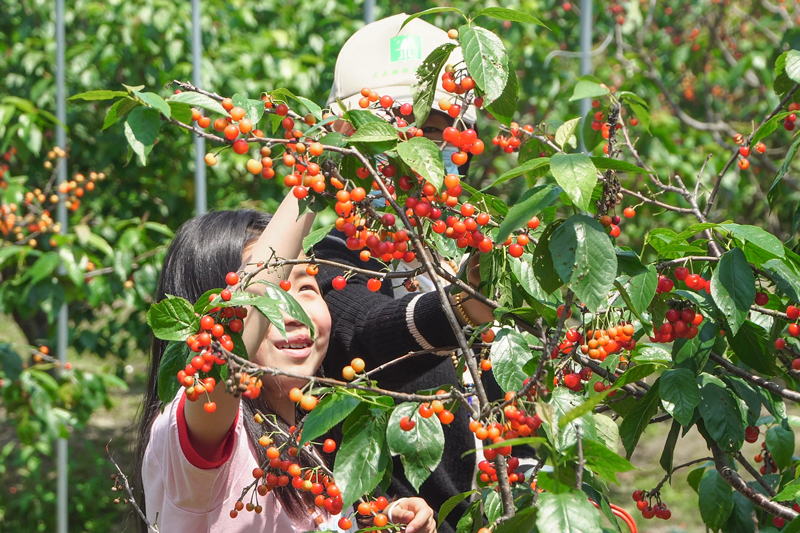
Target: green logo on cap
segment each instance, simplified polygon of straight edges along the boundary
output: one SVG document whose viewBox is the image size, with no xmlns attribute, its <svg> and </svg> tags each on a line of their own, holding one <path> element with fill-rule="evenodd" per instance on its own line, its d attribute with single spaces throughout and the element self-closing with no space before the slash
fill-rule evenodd
<svg viewBox="0 0 800 533">
<path fill-rule="evenodd" d="M 390 62 L 413 60 L 422 60 L 422 54 L 421 37 L 414 35 L 403 35 L 394 37 L 390 41 Z"/>
</svg>

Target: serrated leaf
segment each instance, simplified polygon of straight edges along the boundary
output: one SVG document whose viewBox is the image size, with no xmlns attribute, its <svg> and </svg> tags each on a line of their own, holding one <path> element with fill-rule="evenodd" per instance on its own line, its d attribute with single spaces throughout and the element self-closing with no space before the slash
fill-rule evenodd
<svg viewBox="0 0 800 533">
<path fill-rule="evenodd" d="M 774 258 L 781 258 L 785 257 L 784 247 L 781 241 L 774 235 L 766 231 L 759 227 L 750 225 L 742 225 L 730 223 L 719 226 L 727 230 L 735 237 L 750 246 L 757 247 Z"/>
<path fill-rule="evenodd" d="M 523 370 L 524 365 L 533 358 L 527 342 L 523 336 L 509 329 L 503 329 L 498 334 L 491 346 L 491 352 L 492 370 L 494 377 L 504 392 L 516 391 L 522 388 L 524 380 L 529 376 Z"/>
<path fill-rule="evenodd" d="M 767 196 L 770 207 L 770 209 L 774 208 L 775 202 L 780 192 L 779 184 L 788 171 L 791 163 L 797 152 L 800 147 L 800 138 L 796 138 L 788 150 L 783 162 L 769 188 Z"/>
<path fill-rule="evenodd" d="M 415 72 L 415 81 L 411 86 L 415 122 L 421 125 L 427 120 L 435 97 L 436 88 L 439 83 L 439 76 L 456 46 L 454 43 L 446 43 L 434 49 L 425 59 Z M 449 10 L 453 8 L 433 8 L 436 9 Z M 406 22 L 414 18 L 406 19 Z"/>
<path fill-rule="evenodd" d="M 251 120 L 254 127 L 262 119 L 264 112 L 264 103 L 262 100 L 248 99 L 245 95 L 239 94 L 234 94 L 232 101 L 233 105 L 244 109 L 246 113 L 245 117 Z"/>
<path fill-rule="evenodd" d="M 531 171 L 541 167 L 549 166 L 550 158 L 548 157 L 543 157 L 526 161 L 518 166 L 504 173 L 488 186 L 484 187 L 481 191 L 485 191 Z"/>
<path fill-rule="evenodd" d="M 440 420 L 436 417 L 423 418 L 415 415 L 419 404 L 406 402 L 397 406 L 392 413 L 387 428 L 386 440 L 392 454 L 400 454 L 406 477 L 417 492 L 420 486 L 440 463 L 443 454 L 444 444 L 444 435 Z M 403 431 L 400 427 L 400 420 L 404 417 L 412 417 L 417 424 L 409 431 Z"/>
<path fill-rule="evenodd" d="M 122 91 L 104 90 L 91 90 L 93 91 L 88 91 L 71 96 L 67 101 L 80 100 L 78 99 L 89 101 L 99 101 L 112 99 L 120 97 L 127 97 L 127 93 Z"/>
<path fill-rule="evenodd" d="M 794 453 L 795 445 L 795 440 L 794 433 L 790 430 L 779 425 L 776 425 L 768 429 L 765 440 L 770 453 L 779 469 L 784 470 L 792 463 L 792 457 Z"/>
<path fill-rule="evenodd" d="M 142 165 L 146 165 L 147 157 L 152 149 L 158 136 L 158 132 L 160 127 L 160 113 L 156 109 L 139 106 L 131 111 L 125 123 L 125 134 L 129 144 L 138 157 Z"/>
<path fill-rule="evenodd" d="M 459 38 L 465 63 L 478 88 L 484 93 L 484 100 L 487 105 L 493 102 L 502 95 L 508 80 L 508 57 L 504 45 L 497 35 L 490 31 L 478 26 L 471 27 L 466 25 L 459 28 Z"/>
<path fill-rule="evenodd" d="M 482 9 L 473 15 L 473 20 L 480 16 L 489 16 L 497 19 L 517 22 L 532 23 L 536 24 L 547 29 L 550 28 L 538 19 L 527 13 L 511 9 L 499 7 L 491 7 Z"/>
<path fill-rule="evenodd" d="M 331 224 L 319 228 L 311 232 L 305 237 L 304 237 L 302 242 L 303 246 L 304 253 L 308 254 L 309 250 L 315 245 L 323 240 L 334 228 L 336 224 Z"/>
<path fill-rule="evenodd" d="M 171 118 L 171 111 L 169 106 L 165 100 L 156 93 L 148 92 L 143 92 L 134 91 L 132 92 L 146 104 L 151 107 L 158 110 L 162 114 L 168 118 Z"/>
<path fill-rule="evenodd" d="M 598 83 L 592 81 L 582 80 L 577 83 L 569 100 L 570 101 L 580 100 L 586 98 L 598 98 L 609 94 L 609 89 Z"/>
<path fill-rule="evenodd" d="M 197 332 L 199 328 L 200 318 L 195 315 L 193 306 L 183 298 L 169 297 L 151 306 L 147 314 L 147 322 L 156 337 L 163 340 L 174 341 L 183 341 Z"/>
<path fill-rule="evenodd" d="M 776 357 L 768 343 L 769 334 L 767 330 L 750 321 L 745 321 L 735 336 L 727 338 L 731 348 L 738 358 L 755 370 L 769 376 L 774 375 L 775 369 L 774 365 Z"/>
<path fill-rule="evenodd" d="M 445 501 L 438 510 L 437 528 L 440 527 L 452 510 L 460 504 L 464 500 L 474 494 L 478 493 L 477 489 L 461 493 L 454 496 Z"/>
<path fill-rule="evenodd" d="M 643 397 L 637 402 L 632 410 L 624 419 L 620 427 L 620 435 L 624 447 L 626 451 L 626 458 L 630 458 L 636 446 L 641 435 L 647 427 L 652 417 L 657 413 L 660 402 L 660 395 L 659 390 L 660 380 L 657 380 Z"/>
<path fill-rule="evenodd" d="M 737 397 L 728 389 L 722 381 L 708 374 L 702 374 L 698 379 L 701 384 L 701 400 L 699 404 L 699 411 L 709 435 L 717 442 L 721 449 L 729 453 L 734 453 L 740 449 L 745 437 L 745 423 Z"/>
<path fill-rule="evenodd" d="M 573 148 L 577 148 L 577 141 L 576 132 L 581 120 L 580 116 L 563 123 L 557 130 L 555 136 L 555 141 L 557 145 L 564 149 L 569 145 Z"/>
<path fill-rule="evenodd" d="M 722 256 L 712 276 L 711 283 L 711 294 L 717 306 L 726 318 L 731 331 L 735 335 L 746 319 L 750 308 L 754 301 L 756 292 L 755 285 L 755 278 L 742 249 L 734 248 Z"/>
<path fill-rule="evenodd" d="M 497 233 L 496 242 L 502 242 L 515 230 L 524 226 L 532 217 L 541 213 L 543 209 L 551 205 L 558 197 L 563 190 L 559 187 L 548 184 L 544 184 L 530 189 L 523 194 L 515 205 L 510 208 Z"/>
<path fill-rule="evenodd" d="M 222 106 L 221 103 L 207 96 L 194 92 L 183 91 L 168 98 L 167 102 L 180 102 L 188 104 L 193 107 L 202 108 L 222 115 L 227 117 L 228 113 Z"/>
<path fill-rule="evenodd" d="M 550 168 L 554 177 L 575 206 L 584 211 L 588 211 L 593 191 L 597 181 L 597 170 L 589 157 L 583 154 L 555 154 L 550 159 Z"/>
<path fill-rule="evenodd" d="M 158 396 L 162 403 L 165 404 L 173 400 L 181 384 L 177 381 L 177 375 L 179 371 L 185 368 L 188 351 L 187 345 L 183 342 L 170 342 L 166 347 L 159 362 L 158 375 Z"/>
<path fill-rule="evenodd" d="M 345 422 L 343 439 L 336 456 L 334 468 L 334 477 L 342 487 L 341 495 L 345 509 L 353 504 L 363 493 L 372 491 L 381 480 L 390 460 L 388 449 L 386 445 L 386 429 L 388 417 L 385 412 L 359 408 L 352 413 Z"/>
<path fill-rule="evenodd" d="M 356 409 L 360 405 L 361 400 L 353 395 L 339 392 L 335 392 L 324 397 L 319 403 L 308 415 L 304 421 L 303 426 L 301 446 L 318 438 L 324 435 L 332 428 L 340 423 Z"/>
<path fill-rule="evenodd" d="M 776 130 L 780 124 L 792 112 L 787 111 L 778 113 L 759 127 L 754 133 L 751 141 L 750 142 L 750 146 L 755 146 L 760 141 L 765 138 Z"/>
<path fill-rule="evenodd" d="M 701 397 L 700 390 L 695 381 L 695 375 L 691 370 L 683 368 L 666 369 L 662 374 L 660 380 L 660 391 L 662 407 L 682 426 L 686 426 L 691 422 L 694 412 L 700 401 Z"/>
<path fill-rule="evenodd" d="M 362 143 L 372 143 L 394 141 L 398 140 L 398 130 L 383 120 L 379 122 L 373 122 L 365 124 L 357 129 L 349 139 L 349 142 Z"/>
<path fill-rule="evenodd" d="M 397 152 L 401 159 L 413 170 L 439 190 L 443 184 L 445 171 L 441 153 L 435 142 L 423 137 L 415 137 L 405 142 L 402 142 L 397 145 Z"/>
<path fill-rule="evenodd" d="M 126 97 L 119 100 L 112 105 L 107 112 L 102 129 L 103 131 L 109 127 L 125 116 L 129 111 L 140 104 L 134 100 Z"/>
<path fill-rule="evenodd" d="M 765 262 L 762 266 L 769 276 L 775 283 L 779 291 L 795 302 L 800 301 L 800 269 L 792 262 L 787 258 L 785 259 L 775 259 Z"/>
<path fill-rule="evenodd" d="M 716 469 L 710 469 L 702 475 L 698 489 L 700 514 L 703 522 L 713 531 L 720 529 L 725 523 L 733 510 L 733 496 L 731 487 L 722 477 Z"/>
<path fill-rule="evenodd" d="M 573 215 L 555 230 L 549 242 L 549 247 L 554 266 L 561 278 L 575 293 L 578 299 L 586 305 L 590 310 L 595 311 L 607 302 L 607 295 L 614 283 L 617 270 L 617 259 L 614 247 L 598 222 L 590 217 L 582 215 Z"/>
<path fill-rule="evenodd" d="M 456 12 L 466 19 L 466 15 L 460 10 L 454 7 L 435 7 L 429 9 L 418 12 L 406 18 L 400 28 L 401 31 L 408 23 L 417 18 L 425 15 L 438 13 L 443 12 Z"/>
<path fill-rule="evenodd" d="M 591 504 L 583 492 L 573 490 L 568 492 L 557 494 L 545 492 L 540 495 L 537 505 L 536 525 L 539 531 L 544 532 L 575 533 L 602 533 L 599 511 Z"/>
<path fill-rule="evenodd" d="M 179 121 L 185 124 L 190 124 L 192 119 L 192 108 L 187 104 L 179 102 L 171 102 L 168 104 L 171 111 L 171 115 L 174 119 Z"/>
<path fill-rule="evenodd" d="M 586 466 L 597 474 L 614 483 L 619 484 L 615 473 L 622 472 L 626 472 L 637 469 L 636 467 L 613 451 L 609 450 L 605 445 L 590 439 L 583 439 L 582 443 L 583 447 L 583 454 Z"/>
<path fill-rule="evenodd" d="M 514 69 L 509 60 L 508 80 L 502 94 L 493 102 L 485 106 L 486 110 L 491 113 L 495 120 L 509 127 L 516 113 L 518 99 L 519 83 Z"/>
</svg>

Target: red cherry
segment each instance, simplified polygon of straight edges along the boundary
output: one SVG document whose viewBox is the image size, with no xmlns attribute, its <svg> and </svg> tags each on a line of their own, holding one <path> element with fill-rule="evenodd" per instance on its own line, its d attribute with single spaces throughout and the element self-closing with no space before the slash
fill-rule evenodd
<svg viewBox="0 0 800 533">
<path fill-rule="evenodd" d="M 797 358 L 792 361 L 792 366 L 793 370 L 797 371 L 800 370 L 800 359 Z"/>
<path fill-rule="evenodd" d="M 787 316 L 791 320 L 796 320 L 800 315 L 800 308 L 796 307 L 792 305 L 788 305 L 786 311 Z"/>
<path fill-rule="evenodd" d="M 344 289 L 347 283 L 347 280 L 342 276 L 337 276 L 332 280 L 332 284 L 335 290 L 340 290 Z"/>
<path fill-rule="evenodd" d="M 291 283 L 287 280 L 281 280 L 279 284 L 280 288 L 288 292 L 291 288 Z"/>
<path fill-rule="evenodd" d="M 766 305 L 768 303 L 769 299 L 769 298 L 768 294 L 758 291 L 755 298 L 755 303 L 760 306 Z"/>
<path fill-rule="evenodd" d="M 239 282 L 239 277 L 237 273 L 233 272 L 229 272 L 226 276 L 225 280 L 228 286 L 234 286 L 238 284 Z"/>
<path fill-rule="evenodd" d="M 415 427 L 416 423 L 412 420 L 409 419 L 409 417 L 403 417 L 400 422 L 400 428 L 404 431 L 409 431 Z"/>
<path fill-rule="evenodd" d="M 346 531 L 350 529 L 352 526 L 352 522 L 349 518 L 345 517 L 341 517 L 338 522 L 338 525 L 339 529 Z M 408 104 L 403 104 L 406 105 L 410 105 Z"/>
<path fill-rule="evenodd" d="M 633 492 L 632 496 L 633 500 L 637 502 L 642 501 L 644 495 L 644 491 L 640 490 L 637 490 Z"/>
<path fill-rule="evenodd" d="M 370 291 L 375 292 L 379 291 L 381 287 L 382 283 L 380 279 L 371 278 L 373 279 L 369 279 L 367 283 L 367 287 Z"/>
<path fill-rule="evenodd" d="M 674 272 L 674 275 L 677 280 L 681 281 L 685 281 L 689 275 L 689 271 L 688 268 L 684 267 L 677 267 Z"/>
<path fill-rule="evenodd" d="M 800 325 L 796 324 L 797 323 L 793 323 L 788 326 L 788 331 L 791 336 L 796 337 L 800 336 Z"/>
<path fill-rule="evenodd" d="M 776 350 L 780 350 L 784 349 L 786 345 L 786 341 L 782 338 L 777 338 L 774 343 Z M 794 367 L 794 363 L 793 361 L 793 365 Z"/>
<path fill-rule="evenodd" d="M 209 402 L 204 404 L 204 408 L 206 412 L 211 413 L 213 413 L 216 409 L 216 404 L 213 402 Z"/>
</svg>

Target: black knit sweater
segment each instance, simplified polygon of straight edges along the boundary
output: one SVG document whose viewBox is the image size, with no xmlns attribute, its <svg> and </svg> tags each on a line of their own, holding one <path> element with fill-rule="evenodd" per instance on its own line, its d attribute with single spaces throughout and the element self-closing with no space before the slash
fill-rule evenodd
<svg viewBox="0 0 800 533">
<path fill-rule="evenodd" d="M 344 273 L 337 268 L 320 265 L 317 281 L 331 312 L 332 328 L 329 348 L 323 364 L 326 375 L 337 376 L 353 357 L 362 357 L 370 369 L 410 352 L 427 348 L 455 346 L 456 340 L 436 293 L 411 294 L 395 300 L 389 282 L 383 284 L 380 292 L 369 292 L 366 276 L 356 275 L 349 279 L 346 287 L 342 291 L 332 290 L 332 279 Z M 462 454 L 474 448 L 474 437 L 468 426 L 469 417 L 465 408 L 456 410 L 454 422 L 444 427 L 445 443 L 442 461 L 420 488 L 419 494 L 436 511 L 448 498 L 471 489 L 475 466 L 475 453 L 461 459 Z M 447 384 L 457 385 L 461 383 L 450 357 L 428 354 L 409 359 L 376 374 L 375 378 L 382 387 L 410 393 Z M 347 249 L 342 234 L 336 232 L 314 247 L 316 257 L 377 271 L 381 267 L 377 261 L 362 262 L 357 252 Z M 415 491 L 406 478 L 399 457 L 395 457 L 390 493 L 402 497 L 415 496 Z M 465 501 L 452 512 L 439 531 L 454 532 L 456 523 L 469 504 Z"/>
</svg>

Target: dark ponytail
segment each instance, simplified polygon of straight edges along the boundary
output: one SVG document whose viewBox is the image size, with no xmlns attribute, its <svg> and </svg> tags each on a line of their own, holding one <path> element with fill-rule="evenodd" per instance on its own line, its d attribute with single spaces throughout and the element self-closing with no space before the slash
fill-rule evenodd
<svg viewBox="0 0 800 533">
<path fill-rule="evenodd" d="M 226 286 L 224 275 L 241 267 L 243 251 L 247 245 L 257 240 L 268 224 L 272 215 L 252 210 L 212 212 L 189 220 L 177 231 L 164 260 L 155 301 L 161 301 L 168 294 L 182 297 L 193 303 L 209 290 Z M 134 470 L 131 474 L 134 484 L 134 495 L 142 510 L 146 512 L 142 472 L 144 453 L 149 442 L 152 423 L 160 411 L 162 404 L 158 396 L 158 367 L 167 343 L 154 337 L 151 349 L 152 357 L 142 407 L 134 456 Z M 272 412 L 268 405 L 268 399 L 261 395 L 257 400 L 243 399 L 244 427 L 251 442 L 255 443 L 256 458 L 260 465 L 266 461 L 266 450 L 256 443 L 262 434 L 262 427 L 253 420 L 256 410 L 266 413 Z M 275 493 L 282 507 L 294 521 L 309 516 L 308 510 L 314 507 L 313 495 L 286 486 L 276 488 Z M 146 533 L 146 525 L 135 514 L 136 531 Z M 288 433 L 288 425 L 278 418 L 280 427 Z M 284 440 L 275 436 L 276 443 L 281 444 Z"/>
</svg>

